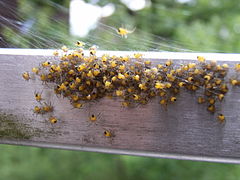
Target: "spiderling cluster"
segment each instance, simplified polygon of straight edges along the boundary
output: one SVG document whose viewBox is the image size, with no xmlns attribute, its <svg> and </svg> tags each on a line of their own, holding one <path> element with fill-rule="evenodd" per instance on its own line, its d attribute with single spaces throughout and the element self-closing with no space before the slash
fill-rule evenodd
<svg viewBox="0 0 240 180">
<path fill-rule="evenodd" d="M 61 51 L 55 51 L 54 55 L 60 59 L 56 62 L 45 61 L 41 63 L 40 66 L 32 68 L 32 73 L 26 72 L 22 75 L 25 80 L 30 80 L 32 75 L 38 76 L 41 81 L 45 83 L 50 83 L 54 84 L 54 91 L 56 95 L 64 97 L 68 99 L 73 107 L 79 109 L 83 108 L 85 103 L 94 101 L 106 97 L 116 97 L 120 99 L 123 107 L 135 107 L 140 104 L 144 105 L 148 103 L 152 98 L 159 97 L 159 102 L 165 109 L 169 105 L 177 101 L 177 97 L 181 91 L 197 92 L 199 89 L 203 92 L 197 99 L 197 103 L 206 105 L 206 110 L 212 113 L 217 112 L 216 102 L 221 103 L 224 99 L 225 95 L 229 90 L 228 85 L 240 85 L 240 81 L 236 79 L 225 80 L 229 69 L 228 64 L 219 64 L 215 61 L 207 61 L 204 57 L 200 56 L 196 57 L 196 62 L 192 62 L 183 64 L 175 64 L 172 60 L 168 60 L 164 63 L 154 66 L 150 60 L 144 60 L 143 55 L 138 53 L 133 55 L 133 57 L 127 56 L 122 57 L 112 56 L 106 54 L 101 57 L 96 56 L 97 48 L 94 46 L 89 48 L 89 55 L 85 55 L 83 50 L 84 42 L 77 42 L 78 49 L 69 51 L 66 46 L 63 46 Z M 46 104 L 42 107 L 36 106 L 33 112 L 40 114 L 53 111 L 52 105 Z M 225 122 L 225 116 L 219 112 L 217 118 L 221 123 Z M 50 122 L 54 123 L 58 122 L 56 117 L 49 117 Z M 35 97 L 37 101 L 41 101 L 41 95 L 36 92 Z M 92 114 L 89 119 L 96 122 L 97 116 Z M 235 71 L 240 72 L 240 64 L 235 64 Z M 108 137 L 112 136 L 110 131 L 103 133 Z"/>
</svg>

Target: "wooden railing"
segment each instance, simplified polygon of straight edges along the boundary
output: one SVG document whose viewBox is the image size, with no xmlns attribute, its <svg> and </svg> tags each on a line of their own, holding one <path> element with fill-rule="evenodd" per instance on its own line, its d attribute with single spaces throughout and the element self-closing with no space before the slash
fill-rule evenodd
<svg viewBox="0 0 240 180">
<path fill-rule="evenodd" d="M 118 154 L 124 154 L 155 157 L 233 163 L 240 163 L 240 89 L 231 87 L 224 100 L 221 104 L 221 108 L 226 118 L 226 123 L 222 124 L 216 120 L 216 116 L 206 111 L 206 107 L 196 103 L 196 95 L 182 91 L 179 96 L 177 102 L 168 106 L 167 110 L 161 107 L 158 102 L 154 100 L 147 105 L 128 109 L 122 107 L 118 100 L 109 99 L 105 99 L 91 103 L 90 105 L 81 110 L 73 109 L 69 102 L 61 97 L 57 97 L 52 90 L 38 80 L 24 81 L 21 74 L 26 71 L 31 71 L 32 66 L 37 66 L 41 62 L 45 60 L 53 60 L 57 58 L 51 55 L 54 50 L 8 49 L 0 49 L 0 143 L 7 144 L 24 145 L 86 151 L 91 151 Z M 172 59 L 178 63 L 182 63 L 185 61 L 194 61 L 199 54 L 210 60 L 225 61 L 231 66 L 240 60 L 240 54 L 194 53 L 143 52 L 144 58 L 151 59 L 154 63 L 163 62 L 167 59 Z M 33 108 L 37 104 L 34 98 L 34 91 L 43 91 L 43 98 L 54 105 L 54 115 L 59 118 L 58 123 L 54 124 L 49 123 L 45 115 L 37 115 L 33 113 Z M 96 124 L 91 124 L 87 121 L 90 111 L 99 114 L 99 119 Z M 105 53 L 121 55 L 126 54 L 132 54 L 135 52 L 107 52 L 99 51 L 97 55 Z M 111 130 L 115 136 L 110 138 L 104 136 L 104 130 Z M 233 71 L 230 70 L 228 77 L 233 76 Z"/>
</svg>

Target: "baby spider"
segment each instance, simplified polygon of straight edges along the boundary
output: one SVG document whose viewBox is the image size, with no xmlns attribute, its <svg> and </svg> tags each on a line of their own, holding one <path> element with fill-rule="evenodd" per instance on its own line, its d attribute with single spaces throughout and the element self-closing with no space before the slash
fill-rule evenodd
<svg viewBox="0 0 240 180">
<path fill-rule="evenodd" d="M 97 120 L 97 116 L 93 114 L 89 116 L 89 120 L 93 122 L 95 122 Z"/>
<path fill-rule="evenodd" d="M 42 107 L 43 113 L 53 112 L 54 108 L 53 110 L 53 107 L 51 103 L 44 103 L 44 106 Z"/>
<path fill-rule="evenodd" d="M 205 63 L 206 60 L 205 57 L 201 56 L 197 56 L 197 60 L 202 63 Z"/>
<path fill-rule="evenodd" d="M 55 56 L 59 56 L 59 52 L 57 50 L 53 52 L 54 57 Z"/>
<path fill-rule="evenodd" d="M 133 56 L 135 57 L 133 58 L 140 59 L 143 57 L 143 54 L 140 53 L 135 53 Z"/>
<path fill-rule="evenodd" d="M 57 123 L 58 119 L 55 117 L 51 116 L 50 118 L 49 116 L 49 120 L 51 124 L 53 124 Z"/>
<path fill-rule="evenodd" d="M 133 30 L 128 30 L 124 28 L 121 27 L 117 29 L 117 33 L 120 35 L 122 36 L 120 37 L 124 37 L 127 38 L 127 35 L 134 32 L 135 31 L 135 27 Z"/>
<path fill-rule="evenodd" d="M 30 78 L 30 76 L 28 72 L 24 72 L 22 75 L 22 76 L 25 80 L 29 80 Z"/>
<path fill-rule="evenodd" d="M 38 74 L 39 72 L 39 68 L 37 67 L 33 67 L 32 70 L 33 73 Z"/>
<path fill-rule="evenodd" d="M 206 99 L 204 97 L 200 96 L 199 96 L 197 100 L 199 104 L 202 104 L 206 102 Z"/>
<path fill-rule="evenodd" d="M 67 52 L 68 50 L 69 49 L 65 46 L 62 46 L 61 50 L 64 52 Z"/>
<path fill-rule="evenodd" d="M 42 100 L 43 100 L 42 97 L 42 93 L 34 92 L 35 100 L 39 102 Z"/>
<path fill-rule="evenodd" d="M 90 47 L 89 50 L 91 56 L 92 56 L 96 55 L 96 52 L 98 48 L 98 46 L 94 45 Z"/>
<path fill-rule="evenodd" d="M 90 122 L 95 123 L 100 120 L 101 116 L 100 117 L 101 114 L 100 113 L 96 114 L 91 113 L 91 115 L 89 112 L 88 118 Z"/>
<path fill-rule="evenodd" d="M 43 68 L 44 67 L 45 68 L 50 66 L 51 64 L 51 62 L 47 61 L 46 61 L 41 64 Z"/>
<path fill-rule="evenodd" d="M 85 43 L 81 41 L 77 41 L 76 44 L 76 46 L 82 47 L 86 44 Z"/>
<path fill-rule="evenodd" d="M 37 106 L 35 106 L 33 110 L 35 112 L 33 113 L 40 114 L 42 110 L 41 107 Z"/>
<path fill-rule="evenodd" d="M 76 108 L 77 109 L 81 109 L 83 106 L 83 104 L 79 102 L 73 102 L 71 103 L 73 107 L 72 109 Z"/>
<path fill-rule="evenodd" d="M 131 106 L 130 102 L 126 101 L 124 101 L 121 103 L 123 108 L 126 108 Z"/>
<path fill-rule="evenodd" d="M 176 102 L 177 98 L 175 97 L 171 97 L 170 100 L 172 102 Z"/>
<path fill-rule="evenodd" d="M 105 130 L 104 132 L 104 136 L 108 138 L 112 138 L 116 136 L 114 134 L 113 131 L 109 130 Z"/>
<path fill-rule="evenodd" d="M 217 119 L 218 117 L 218 121 L 221 123 L 224 123 L 225 121 L 225 116 L 222 114 L 218 114 Z"/>
</svg>

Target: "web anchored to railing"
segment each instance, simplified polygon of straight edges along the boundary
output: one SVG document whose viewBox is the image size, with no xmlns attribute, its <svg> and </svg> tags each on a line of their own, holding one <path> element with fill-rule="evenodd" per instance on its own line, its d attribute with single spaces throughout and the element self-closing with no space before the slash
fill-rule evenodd
<svg viewBox="0 0 240 180">
<path fill-rule="evenodd" d="M 209 161 L 239 163 L 240 154 L 238 150 L 240 142 L 239 95 L 238 67 L 237 62 L 240 58 L 239 54 L 186 53 L 128 52 L 98 51 L 96 55 L 91 62 L 86 58 L 84 62 L 75 57 L 68 57 L 60 61 L 60 57 L 52 56 L 53 50 L 4 49 L 0 49 L 0 70 L 1 74 L 0 99 L 0 143 L 36 146 L 111 153 L 158 157 Z M 47 79 L 41 79 L 42 74 L 46 75 Z M 24 80 L 22 76 L 23 72 L 27 73 Z M 34 66 L 38 72 L 31 72 Z M 80 79 L 79 84 L 76 84 L 76 78 Z M 129 60 L 122 60 L 129 55 Z M 83 106 L 76 106 L 80 101 Z M 61 70 L 55 69 L 59 66 Z M 102 61 L 106 57 L 106 62 Z M 91 68 L 87 67 L 91 64 Z M 52 75 L 51 79 L 48 75 Z"/>
</svg>

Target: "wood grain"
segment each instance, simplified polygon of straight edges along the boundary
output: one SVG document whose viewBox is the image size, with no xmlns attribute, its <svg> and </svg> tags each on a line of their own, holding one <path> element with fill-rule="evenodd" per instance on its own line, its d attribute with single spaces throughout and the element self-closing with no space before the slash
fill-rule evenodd
<svg viewBox="0 0 240 180">
<path fill-rule="evenodd" d="M 122 107 L 120 101 L 116 99 L 104 99 L 87 105 L 83 110 L 77 110 L 72 108 L 67 99 L 60 98 L 54 95 L 53 91 L 36 79 L 32 81 L 24 81 L 21 76 L 24 71 L 31 71 L 32 66 L 37 66 L 41 62 L 45 60 L 56 60 L 54 57 L 44 56 L 44 50 L 42 55 L 16 55 L 0 54 L 0 143 L 37 146 L 102 152 L 110 153 L 138 155 L 169 158 L 199 160 L 238 163 L 240 162 L 240 108 L 239 104 L 240 98 L 240 88 L 231 88 L 224 101 L 218 107 L 226 115 L 226 122 L 223 126 L 216 121 L 216 116 L 206 112 L 206 105 L 200 105 L 196 103 L 196 94 L 182 91 L 176 103 L 169 105 L 167 111 L 158 104 L 157 99 L 145 106 L 139 106 L 135 108 L 126 109 Z M 46 115 L 40 115 L 36 116 L 33 112 L 33 107 L 37 104 L 34 98 L 34 90 L 43 91 L 43 95 L 44 99 L 54 104 L 54 115 L 59 118 L 59 122 L 53 125 L 48 122 Z M 88 115 L 93 112 L 97 114 L 100 113 L 98 122 L 95 124 L 88 123 Z M 106 138 L 103 134 L 103 130 L 111 130 L 116 136 L 112 138 Z M 160 56 L 152 59 L 155 63 L 166 61 Z M 190 60 L 183 60 L 180 55 L 175 61 L 178 63 L 183 63 Z M 229 71 L 229 77 L 233 76 L 233 72 Z M 230 65 L 237 62 L 233 61 L 228 61 Z"/>
</svg>

